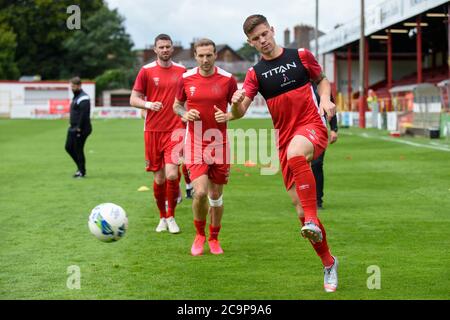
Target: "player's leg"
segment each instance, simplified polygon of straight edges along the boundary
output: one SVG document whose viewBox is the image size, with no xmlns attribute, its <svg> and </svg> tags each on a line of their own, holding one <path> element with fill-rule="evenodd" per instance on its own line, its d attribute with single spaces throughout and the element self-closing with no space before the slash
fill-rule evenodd
<svg viewBox="0 0 450 320">
<path fill-rule="evenodd" d="M 305 217 L 305 225 L 302 229 L 302 235 L 307 238 L 317 242 L 321 241 L 322 237 L 320 229 L 318 226 L 316 194 L 316 185 L 314 176 L 309 163 L 313 159 L 314 151 L 314 146 L 310 140 L 301 135 L 297 135 L 292 139 L 287 151 L 287 155 L 288 165 L 292 173 L 296 186 L 295 190 L 300 200 Z"/>
<path fill-rule="evenodd" d="M 193 179 L 192 183 L 194 188 L 194 194 L 192 206 L 194 219 L 194 223 L 196 231 L 196 236 L 193 244 L 191 248 L 191 255 L 197 256 L 203 254 L 203 249 L 206 238 L 205 233 L 206 219 L 208 212 L 208 201 L 207 197 L 208 193 L 208 177 L 205 171 L 202 175 L 198 172 L 200 175 Z M 196 165 L 197 169 L 204 167 L 202 165 Z"/>
<path fill-rule="evenodd" d="M 69 128 L 67 135 L 65 145 L 65 149 L 72 159 L 77 166 L 77 170 L 78 170 L 77 160 L 77 156 L 75 150 L 75 134 L 72 132 L 71 132 Z M 79 175 L 79 171 L 77 171 L 73 177 L 78 177 Z"/>
<path fill-rule="evenodd" d="M 216 254 L 222 254 L 223 252 L 218 237 L 221 227 L 221 223 L 224 210 L 223 199 L 223 186 L 228 183 L 230 168 L 229 161 L 222 161 L 225 159 L 218 158 L 217 152 L 215 160 L 219 162 L 211 165 L 208 174 L 209 180 L 208 193 L 208 197 L 210 208 L 211 219 L 210 228 L 210 236 L 208 242 L 211 253 Z M 223 153 L 228 152 L 226 148 Z"/>
<path fill-rule="evenodd" d="M 166 181 L 167 187 L 166 192 L 168 205 L 168 209 L 166 217 L 168 228 L 170 233 L 179 233 L 180 230 L 175 220 L 175 209 L 177 204 L 177 200 L 179 193 L 178 165 L 166 163 L 165 167 Z"/>
<path fill-rule="evenodd" d="M 319 157 L 311 162 L 311 167 L 315 178 L 316 184 L 316 189 L 317 205 L 318 209 L 322 209 L 323 207 L 323 198 L 324 180 L 323 165 L 325 153 L 324 151 Z"/>
<path fill-rule="evenodd" d="M 324 287 L 325 291 L 330 292 L 336 291 L 338 283 L 338 278 L 337 274 L 338 262 L 337 258 L 332 256 L 330 250 L 328 246 L 326 233 L 324 227 L 319 219 L 319 226 L 322 232 L 322 242 L 316 242 L 310 241 L 314 249 L 321 260 L 324 268 Z M 304 226 L 305 222 L 304 212 L 294 186 L 288 191 L 288 193 L 291 198 L 292 202 L 296 209 L 302 227 Z"/>
<path fill-rule="evenodd" d="M 81 174 L 80 176 L 83 177 L 86 175 L 86 160 L 84 151 L 84 147 L 87 139 L 90 133 L 91 132 L 86 132 L 88 133 L 82 133 L 78 134 L 76 138 L 75 149 L 77 156 L 78 160 L 78 164 L 79 170 Z"/>
<path fill-rule="evenodd" d="M 211 253 L 216 254 L 222 254 L 223 252 L 219 242 L 218 237 L 221 227 L 221 223 L 223 215 L 224 210 L 223 199 L 223 184 L 217 184 L 209 180 L 208 183 L 208 190 L 209 212 L 210 216 L 209 237 L 208 242 L 210 249 Z"/>
<path fill-rule="evenodd" d="M 192 191 L 193 189 L 186 165 L 183 162 L 182 166 L 182 170 L 185 181 L 186 187 L 186 198 L 191 199 L 192 199 Z"/>
<path fill-rule="evenodd" d="M 157 227 L 155 232 L 160 232 L 167 231 L 168 227 L 166 217 L 167 219 L 166 202 L 166 183 L 165 172 L 163 168 L 153 172 L 154 173 L 153 188 L 155 201 L 159 211 L 160 219 Z"/>
<path fill-rule="evenodd" d="M 153 192 L 157 207 L 158 207 L 160 218 L 159 223 L 156 229 L 157 232 L 167 231 L 166 212 L 166 180 L 164 166 L 163 154 L 160 149 L 160 133 L 156 132 L 144 132 L 145 146 L 146 172 L 153 172 Z"/>
</svg>

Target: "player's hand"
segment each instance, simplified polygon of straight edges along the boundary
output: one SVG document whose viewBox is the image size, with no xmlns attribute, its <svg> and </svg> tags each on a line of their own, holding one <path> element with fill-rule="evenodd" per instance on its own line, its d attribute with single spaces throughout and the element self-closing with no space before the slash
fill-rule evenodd
<svg viewBox="0 0 450 320">
<path fill-rule="evenodd" d="M 224 123 L 228 121 L 227 116 L 228 115 L 221 110 L 215 105 L 214 104 L 215 114 L 215 118 L 216 122 L 220 123 Z"/>
<path fill-rule="evenodd" d="M 330 132 L 330 144 L 331 144 L 335 143 L 338 139 L 338 133 L 332 130 Z"/>
<path fill-rule="evenodd" d="M 320 115 L 323 116 L 326 112 L 328 121 L 330 121 L 332 117 L 336 114 L 336 105 L 332 102 L 329 99 L 325 100 L 321 98 L 320 109 Z"/>
<path fill-rule="evenodd" d="M 158 112 L 163 106 L 161 102 L 151 102 L 147 101 L 145 104 L 145 108 L 152 111 Z"/>
<path fill-rule="evenodd" d="M 231 101 L 234 104 L 238 104 L 242 102 L 244 100 L 245 96 L 245 89 L 239 89 L 241 90 L 237 90 L 233 95 Z"/>
<path fill-rule="evenodd" d="M 184 114 L 183 119 L 184 117 L 186 121 L 195 121 L 200 120 L 200 113 L 199 111 L 195 109 L 192 109 L 190 110 Z"/>
</svg>

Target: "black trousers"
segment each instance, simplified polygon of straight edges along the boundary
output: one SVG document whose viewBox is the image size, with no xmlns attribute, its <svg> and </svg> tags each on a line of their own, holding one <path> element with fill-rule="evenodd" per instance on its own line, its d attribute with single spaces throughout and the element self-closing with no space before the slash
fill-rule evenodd
<svg viewBox="0 0 450 320">
<path fill-rule="evenodd" d="M 84 146 L 86 141 L 92 130 L 86 132 L 80 133 L 71 128 L 69 128 L 67 135 L 66 141 L 65 148 L 67 152 L 71 157 L 77 166 L 78 170 L 83 174 L 86 174 L 86 161 L 84 153 Z"/>
<path fill-rule="evenodd" d="M 323 201 L 324 180 L 323 165 L 325 153 L 325 150 L 318 158 L 312 161 L 311 166 L 315 178 L 316 184 L 317 205 L 322 205 Z"/>
</svg>

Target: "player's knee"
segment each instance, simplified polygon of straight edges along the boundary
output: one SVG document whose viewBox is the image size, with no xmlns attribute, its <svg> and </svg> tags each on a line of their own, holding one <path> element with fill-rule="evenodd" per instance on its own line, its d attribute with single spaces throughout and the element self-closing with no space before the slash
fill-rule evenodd
<svg viewBox="0 0 450 320">
<path fill-rule="evenodd" d="M 155 176 L 154 179 L 155 183 L 159 185 L 161 185 L 165 183 L 165 177 L 157 176 Z"/>
<path fill-rule="evenodd" d="M 206 199 L 207 197 L 207 191 L 204 189 L 195 189 L 194 192 L 194 197 L 200 200 Z"/>
<path fill-rule="evenodd" d="M 178 174 L 177 172 L 173 173 L 174 172 L 171 172 L 167 174 L 166 178 L 169 180 L 177 180 L 178 178 Z"/>
<path fill-rule="evenodd" d="M 213 193 L 215 194 L 210 194 L 208 197 L 209 205 L 212 207 L 219 207 L 223 206 L 223 196 L 219 194 Z"/>
</svg>

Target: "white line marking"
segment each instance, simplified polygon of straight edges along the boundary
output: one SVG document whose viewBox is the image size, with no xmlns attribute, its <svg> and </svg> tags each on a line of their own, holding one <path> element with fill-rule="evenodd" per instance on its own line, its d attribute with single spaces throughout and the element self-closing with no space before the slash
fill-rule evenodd
<svg viewBox="0 0 450 320">
<path fill-rule="evenodd" d="M 433 145 L 431 145 L 418 143 L 404 140 L 401 140 L 397 138 L 381 137 L 376 136 L 372 136 L 367 133 L 357 134 L 351 133 L 341 132 L 342 134 L 347 135 L 354 135 L 359 136 L 365 138 L 370 138 L 375 139 L 392 142 L 404 144 L 416 147 L 423 148 L 427 148 L 435 150 L 450 152 L 450 148 L 444 145 L 436 143 L 429 143 Z"/>
</svg>

